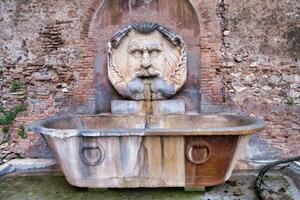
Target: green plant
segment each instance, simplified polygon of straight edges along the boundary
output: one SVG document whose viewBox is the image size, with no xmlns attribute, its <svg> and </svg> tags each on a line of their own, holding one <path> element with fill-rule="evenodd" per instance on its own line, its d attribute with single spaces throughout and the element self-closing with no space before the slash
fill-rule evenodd
<svg viewBox="0 0 300 200">
<path fill-rule="evenodd" d="M 2 131 L 5 135 L 6 134 L 5 138 L 2 142 L 7 140 L 8 136 L 9 138 L 8 132 L 9 134 L 9 129 L 11 126 L 13 122 L 19 113 L 24 111 L 26 108 L 25 104 L 23 103 L 25 99 L 21 99 L 22 103 L 16 105 L 12 108 L 10 109 L 4 108 L 2 104 L 0 104 L 0 126 L 2 126 Z M 12 80 L 11 84 L 10 85 L 10 90 L 11 92 L 15 92 L 23 86 L 23 83 L 19 80 Z M 25 138 L 27 137 L 25 131 L 25 129 L 23 125 L 21 125 L 17 131 L 17 133 L 21 138 Z"/>
<path fill-rule="evenodd" d="M 3 107 L 4 106 L 0 106 L 0 113 L 4 113 L 5 111 Z"/>
<path fill-rule="evenodd" d="M 1 116 L 0 114 L 0 125 L 9 126 L 12 122 L 17 116 L 20 112 L 24 111 L 26 108 L 24 104 L 19 104 L 17 105 L 11 109 L 7 111 L 4 108 L 2 114 Z"/>
<path fill-rule="evenodd" d="M 8 126 L 4 126 L 2 129 L 2 132 L 5 134 L 7 134 L 9 130 L 9 127 Z"/>
<path fill-rule="evenodd" d="M 289 106 L 293 106 L 294 105 L 294 101 L 291 99 L 287 99 L 285 103 Z"/>
<path fill-rule="evenodd" d="M 11 92 L 15 92 L 23 86 L 23 83 L 19 80 L 12 80 L 11 84 L 10 85 L 10 90 Z"/>
<path fill-rule="evenodd" d="M 6 138 L 4 139 L 1 141 L 0 140 L 0 145 L 6 143 L 8 143 L 8 139 Z"/>
<path fill-rule="evenodd" d="M 2 125 L 2 131 L 4 134 L 8 134 L 9 130 L 10 127 L 13 121 L 17 116 L 20 112 L 24 111 L 26 108 L 24 104 L 19 104 L 15 106 L 11 109 L 9 110 L 3 109 L 5 108 L 1 107 L 0 112 L 4 114 L 0 115 L 0 125 Z M 22 124 L 17 131 L 17 134 L 23 139 L 25 139 L 27 136 L 25 132 L 25 128 Z"/>
<path fill-rule="evenodd" d="M 25 132 L 25 129 L 24 125 L 20 125 L 18 130 L 17 131 L 17 135 L 18 135 L 23 139 L 27 138 L 27 136 Z"/>
</svg>

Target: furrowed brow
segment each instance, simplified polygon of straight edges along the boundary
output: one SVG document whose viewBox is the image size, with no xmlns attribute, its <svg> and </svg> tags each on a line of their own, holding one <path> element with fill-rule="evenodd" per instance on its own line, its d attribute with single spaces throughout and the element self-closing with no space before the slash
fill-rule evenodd
<svg viewBox="0 0 300 200">
<path fill-rule="evenodd" d="M 135 41 L 134 41 L 130 43 L 128 47 L 128 51 L 131 52 L 138 50 L 142 50 L 143 49 L 142 45 Z"/>
<path fill-rule="evenodd" d="M 151 42 L 147 45 L 147 50 L 152 51 L 153 50 L 157 50 L 162 51 L 163 49 L 161 42 L 155 41 Z"/>
</svg>

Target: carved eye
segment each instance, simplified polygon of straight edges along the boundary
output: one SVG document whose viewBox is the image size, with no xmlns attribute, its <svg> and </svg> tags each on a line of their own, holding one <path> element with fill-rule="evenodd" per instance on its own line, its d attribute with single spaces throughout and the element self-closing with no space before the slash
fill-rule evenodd
<svg viewBox="0 0 300 200">
<path fill-rule="evenodd" d="M 141 51 L 137 50 L 135 50 L 131 52 L 132 55 L 137 58 L 141 57 L 142 55 Z"/>
<path fill-rule="evenodd" d="M 150 55 L 153 57 L 157 57 L 159 55 L 160 51 L 160 50 L 155 49 L 155 50 L 150 51 Z"/>
</svg>

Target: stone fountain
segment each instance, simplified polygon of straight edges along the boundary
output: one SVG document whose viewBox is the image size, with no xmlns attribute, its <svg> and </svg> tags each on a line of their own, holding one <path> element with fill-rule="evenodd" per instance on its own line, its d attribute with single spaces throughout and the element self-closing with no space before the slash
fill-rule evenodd
<svg viewBox="0 0 300 200">
<path fill-rule="evenodd" d="M 107 54 L 108 78 L 115 89 L 124 99 L 111 101 L 111 113 L 102 113 L 94 115 L 77 115 L 54 117 L 36 122 L 29 126 L 30 129 L 42 134 L 55 155 L 68 182 L 74 186 L 94 188 L 168 187 L 202 188 L 223 183 L 230 177 L 234 166 L 249 135 L 263 129 L 266 125 L 262 120 L 236 114 L 200 114 L 197 110 L 186 112 L 186 101 L 195 102 L 199 99 L 199 95 L 189 95 L 189 98 L 181 98 L 177 94 L 186 82 L 188 70 L 188 64 L 186 45 L 184 41 L 179 35 L 156 23 L 142 22 L 132 24 L 116 32 L 108 43 Z"/>
</svg>

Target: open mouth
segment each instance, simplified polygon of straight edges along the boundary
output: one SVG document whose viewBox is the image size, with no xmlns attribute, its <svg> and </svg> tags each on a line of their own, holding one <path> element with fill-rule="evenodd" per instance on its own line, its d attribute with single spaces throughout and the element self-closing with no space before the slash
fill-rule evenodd
<svg viewBox="0 0 300 200">
<path fill-rule="evenodd" d="M 144 72 L 140 72 L 136 74 L 136 78 L 137 77 L 141 79 L 153 79 L 159 77 L 159 74 L 157 73 L 150 73 L 147 71 L 142 71 Z"/>
<path fill-rule="evenodd" d="M 139 78 L 142 79 L 153 79 L 158 77 L 158 75 L 156 74 L 141 74 L 136 76 Z"/>
</svg>

